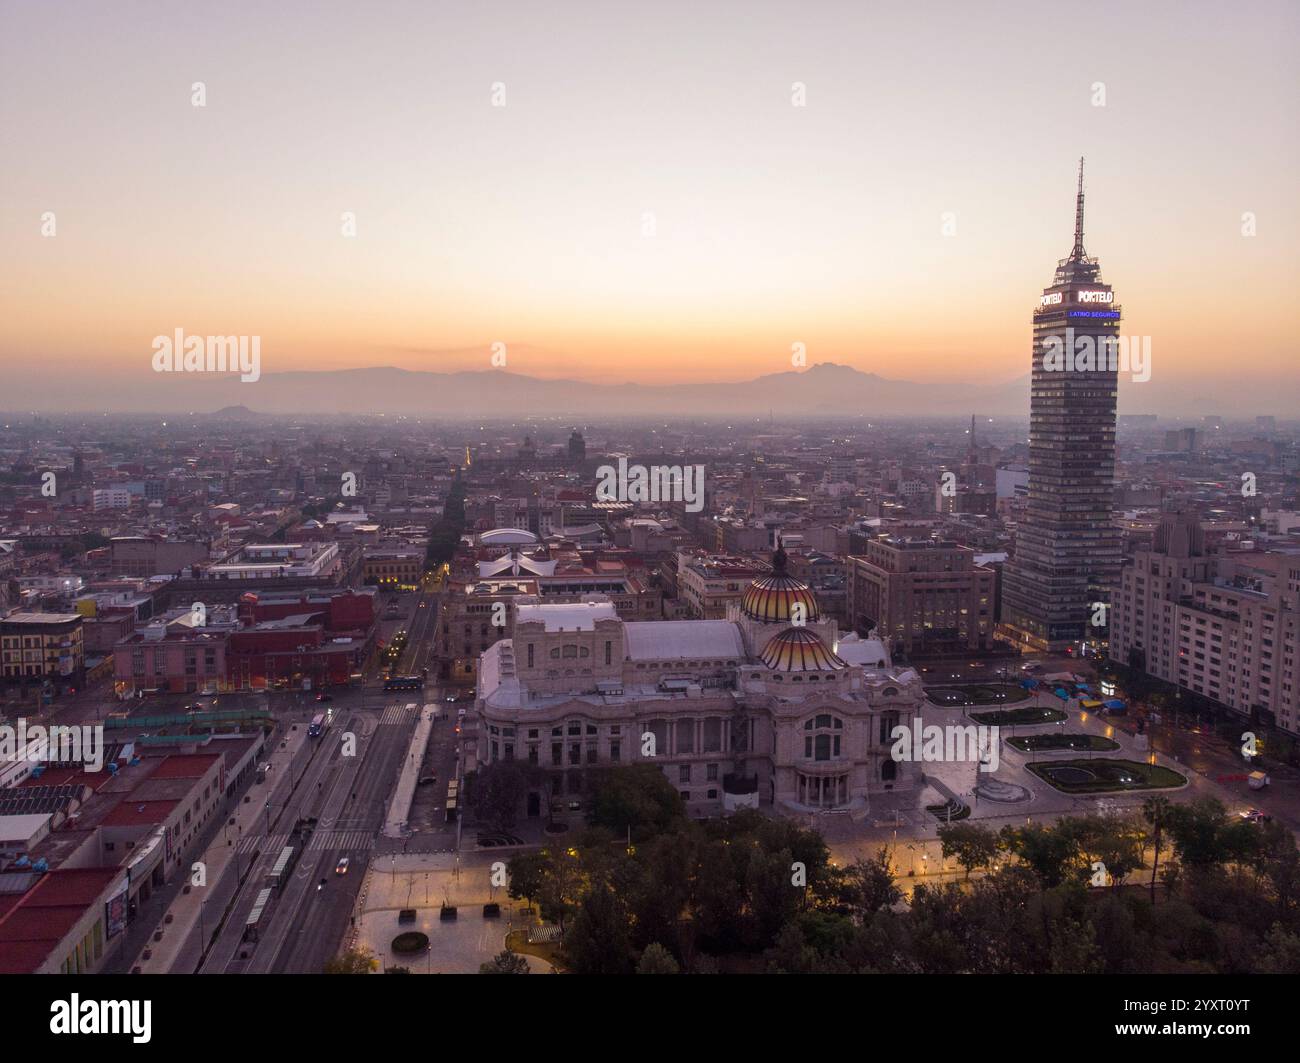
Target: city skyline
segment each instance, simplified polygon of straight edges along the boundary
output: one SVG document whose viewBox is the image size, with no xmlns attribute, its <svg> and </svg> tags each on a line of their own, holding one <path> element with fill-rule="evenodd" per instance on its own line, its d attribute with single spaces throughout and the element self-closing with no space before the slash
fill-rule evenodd
<svg viewBox="0 0 1300 1063">
<path fill-rule="evenodd" d="M 951 1030 L 1060 1031 L 1059 983 L 979 977 L 1074 974 L 1075 1040 L 1249 1037 L 1284 1022 L 1284 983 L 1246 976 L 1300 973 L 1300 280 L 1296 64 L 1300 11 L 1294 0 L 956 4 L 836 0 L 458 5 L 447 0 L 0 1 L 0 684 L 0 961 L 19 1035 L 190 1045 L 197 1016 L 184 980 L 125 975 L 290 975 L 276 1001 L 238 976 L 204 980 L 233 1035 L 253 1004 L 335 1053 L 374 1044 L 376 992 L 390 1026 L 433 989 L 464 1027 L 455 983 L 302 981 L 320 975 L 864 975 L 896 1028 L 942 1014 Z M 917 993 L 914 975 L 966 975 L 959 992 Z"/>
<path fill-rule="evenodd" d="M 9 8 L 8 21 L 77 62 L 47 62 L 45 48 L 7 48 L 0 69 L 15 164 L 6 170 L 0 236 L 15 251 L 0 268 L 0 352 L 9 360 L 11 408 L 152 410 L 151 340 L 169 332 L 260 336 L 264 375 L 386 366 L 433 373 L 488 370 L 502 343 L 508 372 L 542 379 L 663 385 L 747 380 L 791 369 L 797 344 L 807 365 L 830 362 L 925 386 L 1013 384 L 1027 372 L 1022 320 L 1039 264 L 1068 250 L 1068 193 L 1078 155 L 1088 155 L 1093 242 L 1131 305 L 1125 327 L 1153 340 L 1153 379 L 1121 390 L 1120 409 L 1283 413 L 1293 400 L 1297 209 L 1289 188 L 1296 144 L 1264 132 L 1290 85 L 1285 53 L 1298 16 L 1285 4 L 1261 6 L 1257 24 L 1226 20 L 1210 5 L 1177 8 L 1197 17 L 1161 18 L 1161 5 L 1131 16 L 1112 53 L 1048 81 L 1016 58 L 1049 47 L 1054 24 L 1024 17 L 994 36 L 974 13 L 948 13 L 937 33 L 920 16 L 843 9 L 845 32 L 833 43 L 796 14 L 764 11 L 742 22 L 728 5 L 702 14 L 691 37 L 627 33 L 615 15 L 591 13 L 584 35 L 559 36 L 519 9 L 520 35 L 551 48 L 500 47 L 472 14 L 450 24 L 409 7 L 402 33 L 339 5 L 311 5 L 311 34 L 299 39 L 309 9 L 290 5 L 249 38 L 192 11 L 161 10 L 149 33 L 129 38 L 107 10 Z M 297 43 L 300 67 L 276 63 L 276 47 Z M 1203 81 L 1170 79 L 1190 66 L 1216 71 Z M 1028 131 L 1057 129 L 1048 150 Z"/>
</svg>

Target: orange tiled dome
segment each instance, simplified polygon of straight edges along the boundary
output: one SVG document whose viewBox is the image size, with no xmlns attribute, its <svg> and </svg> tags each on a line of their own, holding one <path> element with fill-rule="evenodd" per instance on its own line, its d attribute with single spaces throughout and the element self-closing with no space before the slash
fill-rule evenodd
<svg viewBox="0 0 1300 1063">
<path fill-rule="evenodd" d="M 783 574 L 761 577 L 752 583 L 743 596 L 741 605 L 743 613 L 752 619 L 768 623 L 792 623 L 792 605 L 798 602 L 804 605 L 802 620 L 806 622 L 814 622 L 820 619 L 820 613 L 816 598 L 811 589 L 798 579 Z"/>
<path fill-rule="evenodd" d="M 801 622 L 817 622 L 821 617 L 815 594 L 804 582 L 786 574 L 786 554 L 779 544 L 773 556 L 773 571 L 771 575 L 754 580 L 742 597 L 741 608 L 746 617 L 762 622 L 789 624 L 793 621 L 792 608 L 796 603 L 803 603 Z"/>
<path fill-rule="evenodd" d="M 792 627 L 774 637 L 764 647 L 760 654 L 760 659 L 769 670 L 787 672 L 832 671 L 847 667 L 847 662 L 831 651 L 814 632 L 802 627 Z"/>
</svg>

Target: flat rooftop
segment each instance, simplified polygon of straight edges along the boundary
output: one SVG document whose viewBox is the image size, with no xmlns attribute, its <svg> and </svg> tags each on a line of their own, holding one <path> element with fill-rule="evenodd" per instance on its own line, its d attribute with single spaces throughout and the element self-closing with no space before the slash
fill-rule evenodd
<svg viewBox="0 0 1300 1063">
<path fill-rule="evenodd" d="M 597 622 L 604 620 L 617 620 L 618 616 L 614 604 L 607 601 L 587 602 L 526 605 L 516 606 L 516 624 L 529 623 L 542 623 L 547 632 L 575 631 L 593 631 Z"/>
</svg>

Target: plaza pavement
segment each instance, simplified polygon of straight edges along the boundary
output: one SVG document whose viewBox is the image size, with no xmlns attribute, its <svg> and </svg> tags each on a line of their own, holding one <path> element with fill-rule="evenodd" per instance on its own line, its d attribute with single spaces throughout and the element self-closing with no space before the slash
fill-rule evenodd
<svg viewBox="0 0 1300 1063">
<path fill-rule="evenodd" d="M 353 929 L 344 947 L 368 948 L 380 961 L 380 971 L 390 966 L 405 966 L 414 974 L 466 973 L 477 974 L 480 965 L 503 950 L 509 930 L 534 921 L 525 914 L 526 904 L 510 900 L 504 888 L 491 886 L 493 864 L 509 860 L 509 852 L 472 852 L 460 854 L 397 854 L 375 858 L 368 871 L 355 908 Z M 390 944 L 397 934 L 415 929 L 429 935 L 430 947 L 416 955 L 394 953 Z M 549 973 L 551 965 L 536 957 L 527 956 L 532 973 Z M 502 905 L 499 918 L 484 918 L 482 907 L 491 900 Z M 444 922 L 439 917 L 443 903 L 457 907 L 457 919 Z M 415 909 L 416 921 L 409 923 L 398 923 L 401 909 Z"/>
</svg>

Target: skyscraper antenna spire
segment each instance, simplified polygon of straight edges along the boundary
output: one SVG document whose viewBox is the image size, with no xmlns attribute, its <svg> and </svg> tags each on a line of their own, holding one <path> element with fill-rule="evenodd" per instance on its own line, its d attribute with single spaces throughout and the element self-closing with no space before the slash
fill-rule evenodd
<svg viewBox="0 0 1300 1063">
<path fill-rule="evenodd" d="M 1079 161 L 1078 190 L 1077 190 L 1074 244 L 1071 257 L 1076 260 L 1084 257 L 1083 238 L 1084 204 L 1083 175 L 1084 160 L 1082 156 Z"/>
</svg>

